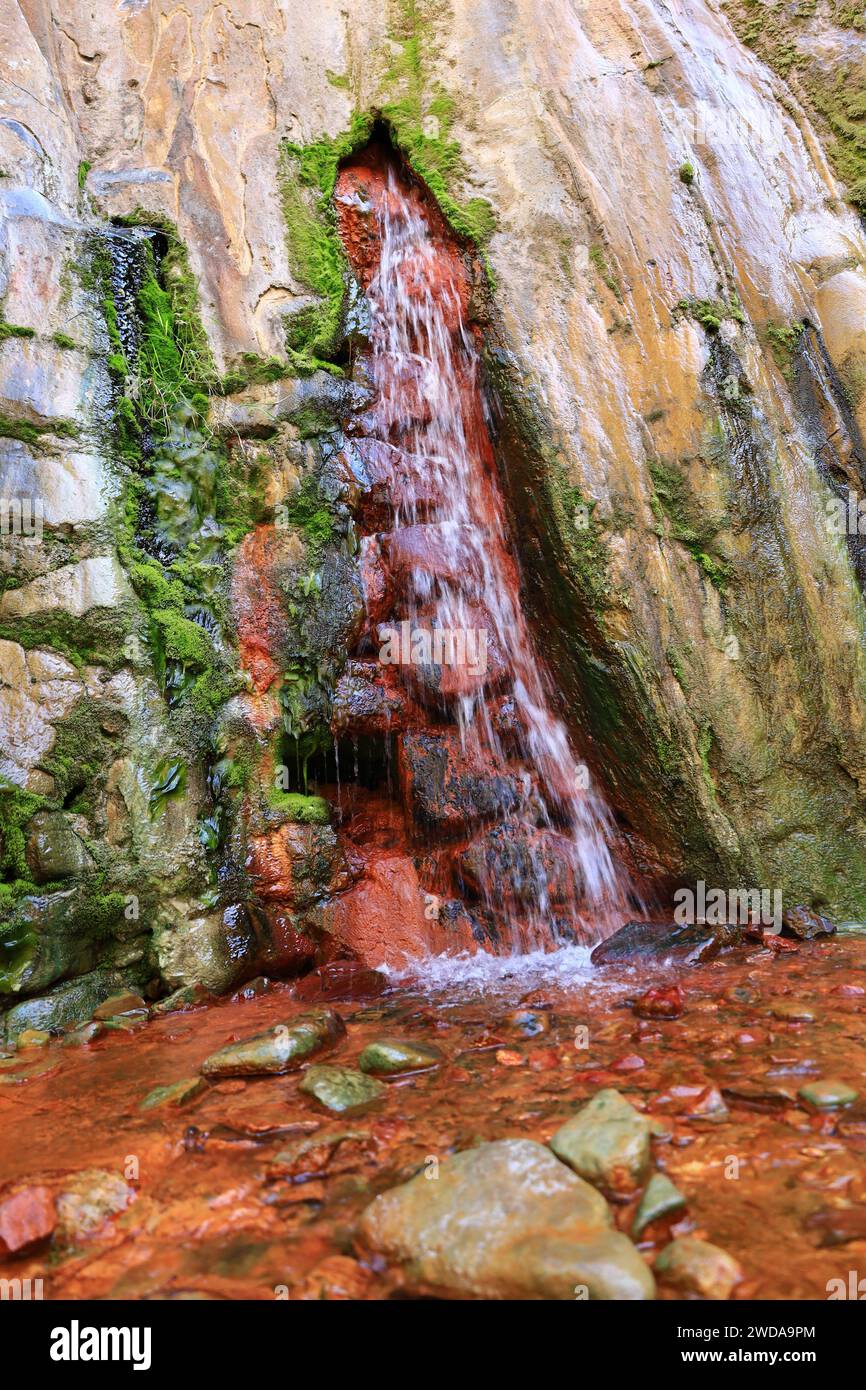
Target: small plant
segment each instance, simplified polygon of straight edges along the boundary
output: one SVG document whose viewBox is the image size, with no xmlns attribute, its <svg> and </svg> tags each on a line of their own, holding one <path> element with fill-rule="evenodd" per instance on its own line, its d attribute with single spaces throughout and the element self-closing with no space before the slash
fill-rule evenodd
<svg viewBox="0 0 866 1390">
<path fill-rule="evenodd" d="M 680 167 L 678 173 L 681 182 L 687 186 L 691 186 L 694 181 L 696 174 L 694 166 L 689 162 L 684 162 Z"/>
</svg>

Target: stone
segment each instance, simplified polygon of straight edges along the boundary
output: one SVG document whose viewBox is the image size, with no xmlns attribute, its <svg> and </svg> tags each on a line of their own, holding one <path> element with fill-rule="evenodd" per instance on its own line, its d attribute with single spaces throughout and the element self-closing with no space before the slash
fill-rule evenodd
<svg viewBox="0 0 866 1390">
<path fill-rule="evenodd" d="M 686 1199 L 665 1173 L 656 1172 L 652 1175 L 642 1195 L 632 1226 L 634 1236 L 639 1236 L 646 1227 L 656 1221 L 683 1210 L 686 1205 Z"/>
<path fill-rule="evenodd" d="M 637 1017 L 647 1019 L 675 1019 L 683 1015 L 685 1005 L 683 989 L 677 984 L 647 989 L 633 1004 L 633 1011 Z"/>
<path fill-rule="evenodd" d="M 94 1009 L 93 1019 L 100 1021 L 109 1020 L 121 1015 L 133 1012 L 139 1012 L 147 1007 L 143 998 L 139 995 L 130 991 L 123 991 L 110 996 Z"/>
<path fill-rule="evenodd" d="M 675 961 L 681 964 L 691 965 L 714 957 L 726 946 L 737 944 L 741 935 L 740 927 L 721 927 L 704 924 L 681 924 L 666 922 L 629 922 L 594 949 L 591 957 L 593 965 L 602 965 L 643 960 Z"/>
<path fill-rule="evenodd" d="M 76 831 L 74 822 L 81 818 L 74 818 L 62 812 L 39 812 L 32 818 L 29 828 L 26 853 L 34 882 L 39 884 L 83 873 L 92 865 L 93 860 L 80 836 Z"/>
<path fill-rule="evenodd" d="M 650 1139 L 653 1123 L 638 1111 L 614 1088 L 600 1091 L 557 1131 L 549 1142 L 553 1153 L 583 1178 L 619 1195 L 632 1193 L 639 1187 L 649 1165 L 651 1154 Z"/>
<path fill-rule="evenodd" d="M 379 1099 L 386 1093 L 387 1089 L 382 1083 L 354 1069 L 326 1064 L 309 1066 L 299 1086 L 300 1091 L 315 1098 L 330 1111 L 340 1113 L 364 1107 Z"/>
<path fill-rule="evenodd" d="M 388 976 L 357 961 L 337 960 L 315 968 L 296 985 L 294 990 L 295 998 L 307 1002 L 325 1002 L 338 999 L 355 1000 L 377 997 L 389 988 Z"/>
<path fill-rule="evenodd" d="M 739 1263 L 723 1249 L 697 1238 L 686 1236 L 672 1241 L 660 1253 L 653 1268 L 661 1281 L 687 1296 L 695 1296 L 714 1301 L 726 1301 L 743 1276 Z"/>
<path fill-rule="evenodd" d="M 135 1190 L 119 1173 L 100 1169 L 80 1170 L 65 1180 L 57 1201 L 58 1222 L 57 1241 L 73 1246 L 98 1234 L 106 1222 L 126 1209 L 135 1199 Z"/>
<path fill-rule="evenodd" d="M 782 999 L 772 1002 L 770 1007 L 773 1018 L 788 1022 L 799 1022 L 810 1023 L 815 1021 L 818 1016 L 815 1010 L 810 1006 L 795 1000 Z"/>
<path fill-rule="evenodd" d="M 24 1050 L 43 1047 L 49 1042 L 51 1036 L 49 1032 L 41 1029 L 26 1028 L 19 1033 L 17 1040 L 19 1050 Z"/>
<path fill-rule="evenodd" d="M 508 1031 L 519 1036 L 529 1038 L 540 1036 L 548 1032 L 550 1028 L 550 1014 L 546 1010 L 534 1009 L 518 1009 L 505 1016 L 504 1024 Z"/>
<path fill-rule="evenodd" d="M 178 1108 L 184 1106 L 199 1095 L 208 1086 L 202 1077 L 192 1077 L 156 1087 L 148 1093 L 140 1103 L 138 1108 L 142 1111 L 169 1108 Z"/>
<path fill-rule="evenodd" d="M 828 936 L 836 933 L 836 924 L 813 910 L 803 906 L 798 906 L 783 912 L 782 919 L 783 930 L 787 935 L 802 939 L 813 939 L 819 936 Z"/>
<path fill-rule="evenodd" d="M 36 1185 L 21 1188 L 0 1199 L 0 1253 L 14 1255 L 23 1253 L 50 1237 L 57 1223 L 57 1215 L 53 1193 L 45 1186 Z"/>
<path fill-rule="evenodd" d="M 124 573 L 114 555 L 103 555 L 65 566 L 16 589 L 7 590 L 0 600 L 0 617 L 26 617 L 59 610 L 80 617 L 96 608 L 117 609 L 132 598 L 132 591 Z"/>
<path fill-rule="evenodd" d="M 369 1043 L 361 1053 L 358 1064 L 362 1072 L 375 1074 L 390 1075 L 425 1070 L 437 1067 L 443 1062 L 444 1056 L 440 1049 L 430 1045 L 396 1038 L 382 1038 Z"/>
<path fill-rule="evenodd" d="M 522 789 L 517 778 L 471 759 L 461 750 L 459 735 L 453 734 L 405 733 L 400 740 L 400 761 L 401 777 L 415 821 L 423 829 L 450 833 L 485 820 L 502 819 L 521 805 Z"/>
<path fill-rule="evenodd" d="M 410 1290 L 445 1297 L 488 1299 L 574 1299 L 578 1289 L 591 1299 L 643 1300 L 654 1298 L 653 1276 L 627 1237 L 614 1230 L 610 1211 L 603 1197 L 553 1156 L 547 1147 L 523 1138 L 484 1143 L 440 1161 L 434 1181 L 422 1171 L 408 1182 L 377 1197 L 362 1215 L 359 1233 L 368 1246 L 391 1261 L 403 1265 Z"/>
<path fill-rule="evenodd" d="M 8 1010 L 5 1016 L 7 1037 L 15 1038 L 26 1028 L 36 1028 L 47 1031 L 61 1031 L 87 1022 L 92 1018 L 94 1010 L 105 998 L 122 987 L 133 971 L 106 969 L 98 969 L 57 985 L 45 994 L 25 999 Z"/>
<path fill-rule="evenodd" d="M 830 1109 L 848 1105 L 858 1098 L 859 1092 L 842 1081 L 828 1078 L 811 1082 L 798 1089 L 798 1096 L 817 1109 Z"/>
<path fill-rule="evenodd" d="M 244 1041 L 229 1044 L 206 1059 L 201 1065 L 201 1075 L 211 1078 L 280 1074 L 299 1066 L 308 1058 L 335 1045 L 345 1034 L 345 1026 L 338 1014 L 328 1008 L 304 1013 L 293 1020 Z"/>
</svg>

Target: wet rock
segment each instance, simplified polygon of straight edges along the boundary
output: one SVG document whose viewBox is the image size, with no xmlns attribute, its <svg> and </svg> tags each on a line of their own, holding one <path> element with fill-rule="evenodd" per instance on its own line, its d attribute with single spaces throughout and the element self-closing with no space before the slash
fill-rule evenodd
<svg viewBox="0 0 866 1390">
<path fill-rule="evenodd" d="M 156 1109 L 181 1107 L 187 1104 L 206 1089 L 206 1082 L 200 1077 L 182 1079 L 173 1083 L 156 1087 L 148 1093 L 138 1106 L 141 1111 Z"/>
<path fill-rule="evenodd" d="M 444 1058 L 443 1053 L 435 1046 L 399 1039 L 386 1038 L 373 1041 L 364 1048 L 359 1059 L 361 1072 L 388 1075 L 429 1069 L 440 1065 Z"/>
<path fill-rule="evenodd" d="M 212 1078 L 280 1074 L 298 1066 L 309 1057 L 334 1046 L 345 1034 L 345 1026 L 338 1014 L 328 1008 L 302 1014 L 290 1023 L 276 1026 L 271 1030 L 241 1042 L 231 1043 L 206 1059 L 201 1065 L 201 1075 Z"/>
<path fill-rule="evenodd" d="M 7 1036 L 13 1038 L 26 1028 L 37 1028 L 49 1031 L 59 1031 L 89 1021 L 98 1005 L 111 994 L 124 986 L 133 971 L 107 970 L 96 970 L 58 985 L 46 994 L 24 1000 L 12 1007 L 5 1016 Z"/>
<path fill-rule="evenodd" d="M 818 1243 L 823 1247 L 842 1245 L 854 1241 L 866 1240 L 866 1209 L 862 1206 L 854 1207 L 829 1207 L 810 1214 L 804 1222 L 805 1230 L 817 1232 L 820 1238 Z"/>
<path fill-rule="evenodd" d="M 292 1287 L 290 1297 L 292 1301 L 339 1301 L 363 1299 L 368 1293 L 375 1276 L 357 1261 L 343 1255 L 335 1254 L 322 1261 L 297 1284 Z"/>
<path fill-rule="evenodd" d="M 81 837 L 76 831 L 76 825 L 86 825 L 82 817 L 72 817 L 62 812 L 39 812 L 30 822 L 26 851 L 27 859 L 34 882 L 41 884 L 48 881 L 69 877 L 86 871 L 93 861 Z"/>
<path fill-rule="evenodd" d="M 596 947 L 591 956 L 593 964 L 600 965 L 639 960 L 671 960 L 685 965 L 697 964 L 718 954 L 723 948 L 737 944 L 741 938 L 741 928 L 729 926 L 712 926 L 708 924 L 679 924 L 667 922 L 630 922 Z"/>
<path fill-rule="evenodd" d="M 654 1222 L 684 1209 L 687 1201 L 666 1174 L 657 1172 L 652 1175 L 642 1195 L 632 1226 L 632 1233 L 638 1237 L 646 1227 Z"/>
<path fill-rule="evenodd" d="M 371 1138 L 370 1130 L 358 1128 L 331 1130 L 304 1135 L 292 1141 L 274 1155 L 268 1166 L 268 1180 L 287 1179 L 292 1182 L 302 1182 L 343 1171 L 356 1166 L 363 1158 Z"/>
<path fill-rule="evenodd" d="M 476 763 L 461 750 L 459 736 L 454 734 L 409 733 L 400 739 L 400 770 L 405 791 L 415 821 L 421 827 L 447 833 L 484 820 L 502 819 L 519 806 L 522 799 L 522 788 L 516 777 Z"/>
<path fill-rule="evenodd" d="M 63 1039 L 63 1046 L 85 1046 L 95 1041 L 106 1033 L 102 1023 L 92 1021 L 68 1032 Z"/>
<path fill-rule="evenodd" d="M 599 1092 L 556 1132 L 549 1142 L 553 1153 L 583 1178 L 615 1194 L 629 1194 L 639 1187 L 650 1163 L 652 1122 L 639 1112 L 614 1089 L 606 1089 Z"/>
<path fill-rule="evenodd" d="M 336 685 L 332 702 L 331 725 L 336 734 L 386 734 L 404 727 L 407 708 L 407 699 L 404 691 L 387 683 L 384 668 L 377 664 L 355 660 L 348 662 Z"/>
<path fill-rule="evenodd" d="M 683 1237 L 673 1241 L 662 1250 L 655 1262 L 654 1271 L 660 1279 L 684 1295 L 698 1296 L 713 1301 L 727 1300 L 738 1282 L 742 1279 L 742 1270 L 738 1262 L 723 1249 L 697 1238 Z"/>
<path fill-rule="evenodd" d="M 93 1018 L 98 1021 L 108 1020 L 131 1012 L 139 1012 L 147 1008 L 145 1001 L 141 996 L 130 991 L 125 991 L 110 996 L 94 1009 Z"/>
<path fill-rule="evenodd" d="M 0 1254 L 13 1255 L 23 1253 L 50 1237 L 57 1223 L 57 1215 L 54 1197 L 50 1189 L 44 1186 L 35 1185 L 18 1189 L 0 1199 Z"/>
<path fill-rule="evenodd" d="M 487 893 L 525 907 L 533 907 L 545 892 L 552 903 L 573 902 L 581 893 L 582 885 L 575 880 L 575 870 L 570 841 L 553 831 L 530 831 L 524 825 L 508 825 L 495 827 L 473 841 L 456 859 L 463 888 L 472 895 L 482 897 Z"/>
<path fill-rule="evenodd" d="M 685 997 L 680 985 L 671 985 L 663 987 L 647 989 L 633 1004 L 633 1010 L 636 1016 L 646 1019 L 677 1019 L 683 1014 L 685 1007 Z"/>
<path fill-rule="evenodd" d="M 18 1036 L 17 1042 L 19 1050 L 24 1050 L 43 1047 L 50 1041 L 51 1034 L 47 1031 L 38 1029 L 26 1028 Z"/>
<path fill-rule="evenodd" d="M 503 1022 L 508 1031 L 519 1036 L 529 1038 L 541 1036 L 550 1030 L 550 1013 L 544 1010 L 523 1008 L 512 1011 L 504 1018 Z"/>
<path fill-rule="evenodd" d="M 654 1297 L 654 1278 L 626 1236 L 614 1231 L 609 1209 L 601 1195 L 562 1164 L 544 1146 L 528 1140 L 512 1139 L 486 1143 L 443 1160 L 433 1181 L 422 1172 L 407 1183 L 378 1197 L 363 1213 L 360 1230 L 365 1242 L 390 1260 L 404 1264 L 410 1287 L 420 1292 L 485 1299 L 575 1299 L 577 1289 L 585 1289 L 590 1299 L 642 1300 Z"/>
<path fill-rule="evenodd" d="M 299 1087 L 304 1094 L 311 1095 L 330 1110 L 339 1113 L 364 1107 L 381 1098 L 388 1088 L 373 1078 L 351 1068 L 324 1064 L 310 1066 L 306 1071 Z"/>
<path fill-rule="evenodd" d="M 81 1170 L 65 1181 L 63 1189 L 57 1199 L 57 1240 L 68 1245 L 75 1245 L 98 1234 L 105 1222 L 126 1209 L 135 1198 L 135 1190 L 117 1173 L 106 1170 Z"/>
<path fill-rule="evenodd" d="M 811 909 L 804 906 L 798 906 L 783 912 L 782 918 L 782 927 L 785 934 L 802 940 L 831 935 L 836 932 L 836 925 L 828 919 Z"/>
<path fill-rule="evenodd" d="M 173 991 L 170 995 L 151 1006 L 151 1014 L 155 1017 L 160 1017 L 172 1013 L 202 1006 L 212 997 L 209 991 L 201 984 L 190 984 Z"/>
<path fill-rule="evenodd" d="M 798 1096 L 817 1109 L 832 1109 L 850 1104 L 858 1098 L 859 1092 L 843 1082 L 835 1079 L 825 1079 L 811 1082 L 799 1089 Z"/>
<path fill-rule="evenodd" d="M 773 1017 L 781 1021 L 810 1023 L 815 1021 L 818 1016 L 813 1008 L 796 1000 L 781 999 L 774 1001 L 771 1005 L 771 1012 Z"/>
<path fill-rule="evenodd" d="M 294 990 L 295 998 L 308 1002 L 324 1002 L 338 999 L 355 1000 L 377 997 L 387 990 L 389 984 L 388 977 L 358 961 L 347 961 L 339 960 L 318 967 L 298 982 Z"/>
</svg>

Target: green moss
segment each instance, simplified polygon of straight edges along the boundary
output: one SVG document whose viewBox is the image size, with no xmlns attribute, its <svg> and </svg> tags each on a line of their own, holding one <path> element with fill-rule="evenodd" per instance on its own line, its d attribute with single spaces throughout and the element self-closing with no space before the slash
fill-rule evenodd
<svg viewBox="0 0 866 1390">
<path fill-rule="evenodd" d="M 50 336 L 52 341 L 59 349 L 68 350 L 74 349 L 78 346 L 74 339 L 62 332 L 56 332 Z"/>
<path fill-rule="evenodd" d="M 714 332 L 718 330 L 725 319 L 741 324 L 745 323 L 745 315 L 738 297 L 735 292 L 728 300 L 680 299 L 674 309 L 674 319 L 681 317 L 688 317 L 701 324 L 707 331 Z"/>
<path fill-rule="evenodd" d="M 87 179 L 88 174 L 92 166 L 90 162 L 86 161 L 81 161 L 78 166 L 77 175 L 77 181 L 79 190 L 83 190 Z"/>
<path fill-rule="evenodd" d="M 690 187 L 694 181 L 696 174 L 694 166 L 689 162 L 684 162 L 679 168 L 678 173 L 680 181 Z"/>
<path fill-rule="evenodd" d="M 726 562 L 711 552 L 718 529 L 707 517 L 703 507 L 693 495 L 686 478 L 677 468 L 658 461 L 649 465 L 654 491 L 652 501 L 654 514 L 659 517 L 662 512 L 669 520 L 672 536 L 688 550 L 700 567 L 706 578 L 720 591 L 724 590 L 730 578 Z"/>
<path fill-rule="evenodd" d="M 252 384 L 262 384 L 274 382 L 292 375 L 294 370 L 291 363 L 278 357 L 263 357 L 257 354 L 247 352 L 240 355 L 220 381 L 217 388 L 220 394 L 227 395 L 237 392 Z"/>
<path fill-rule="evenodd" d="M 26 845 L 25 828 L 32 816 L 47 804 L 44 798 L 19 787 L 0 774 L 0 879 L 8 886 L 19 881 L 26 885 L 30 879 L 30 871 L 26 861 L 25 849 Z"/>
<path fill-rule="evenodd" d="M 316 480 L 309 475 L 303 482 L 299 491 L 287 504 L 287 518 L 290 523 L 300 528 L 314 557 L 333 538 L 333 516 L 329 507 L 321 498 Z"/>
<path fill-rule="evenodd" d="M 4 320 L 0 319 L 0 343 L 12 337 L 30 339 L 35 336 L 35 330 L 31 327 L 24 326 L 10 323 Z"/>
<path fill-rule="evenodd" d="M 286 792 L 274 787 L 268 787 L 266 794 L 266 803 L 270 810 L 282 813 L 288 820 L 299 823 L 325 825 L 330 824 L 330 809 L 326 800 L 318 796 L 307 796 L 293 792 Z"/>
<path fill-rule="evenodd" d="M 615 276 L 611 273 L 602 247 L 593 244 L 589 251 L 589 258 L 608 289 L 613 293 L 619 303 L 623 304 L 623 297 L 621 288 Z"/>
<path fill-rule="evenodd" d="M 781 325 L 770 323 L 766 326 L 765 335 L 776 363 L 786 378 L 790 378 L 793 368 L 793 360 L 805 328 L 803 323 L 797 322 L 791 325 Z"/>
<path fill-rule="evenodd" d="M 287 230 L 287 245 L 293 272 L 322 300 L 319 305 L 308 308 L 288 324 L 287 347 L 300 359 L 331 357 L 337 349 L 345 295 L 347 263 L 338 233 L 332 199 L 340 161 L 364 145 L 369 139 L 373 126 L 372 117 L 355 113 L 347 131 L 333 139 L 325 137 L 304 146 L 285 141 L 281 149 L 279 184 Z"/>
<path fill-rule="evenodd" d="M 55 799 L 66 808 L 86 813 L 92 812 L 94 800 L 106 776 L 113 757 L 111 742 L 101 730 L 98 704 L 88 699 L 82 699 L 66 718 L 56 726 L 56 738 L 52 750 L 40 763 L 41 768 L 53 777 L 56 787 Z"/>
<path fill-rule="evenodd" d="M 50 648 L 59 652 L 78 668 L 87 665 L 100 665 L 112 670 L 118 669 L 126 660 L 122 649 L 129 633 L 129 620 L 126 614 L 115 609 L 92 610 L 83 619 L 58 609 L 45 613 L 0 620 L 0 639 L 17 642 L 26 649 Z"/>
</svg>

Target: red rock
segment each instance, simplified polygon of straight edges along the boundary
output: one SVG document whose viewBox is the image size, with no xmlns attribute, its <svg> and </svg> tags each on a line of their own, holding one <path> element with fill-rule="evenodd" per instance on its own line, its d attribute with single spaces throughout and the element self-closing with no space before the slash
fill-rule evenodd
<svg viewBox="0 0 866 1390">
<path fill-rule="evenodd" d="M 379 996 L 389 987 L 388 977 L 358 961 L 339 960 L 319 967 L 299 981 L 294 992 L 297 999 L 309 1002 L 319 1002 L 337 1000 L 357 1000 Z"/>
<path fill-rule="evenodd" d="M 673 985 L 649 989 L 635 1001 L 633 1008 L 636 1015 L 641 1018 L 672 1019 L 680 1017 L 684 1013 L 685 999 L 683 991 L 679 985 Z"/>
<path fill-rule="evenodd" d="M 10 1254 L 21 1253 L 50 1237 L 57 1223 L 57 1215 L 54 1196 L 49 1188 L 42 1186 L 20 1188 L 0 1201 L 0 1252 Z"/>
</svg>

